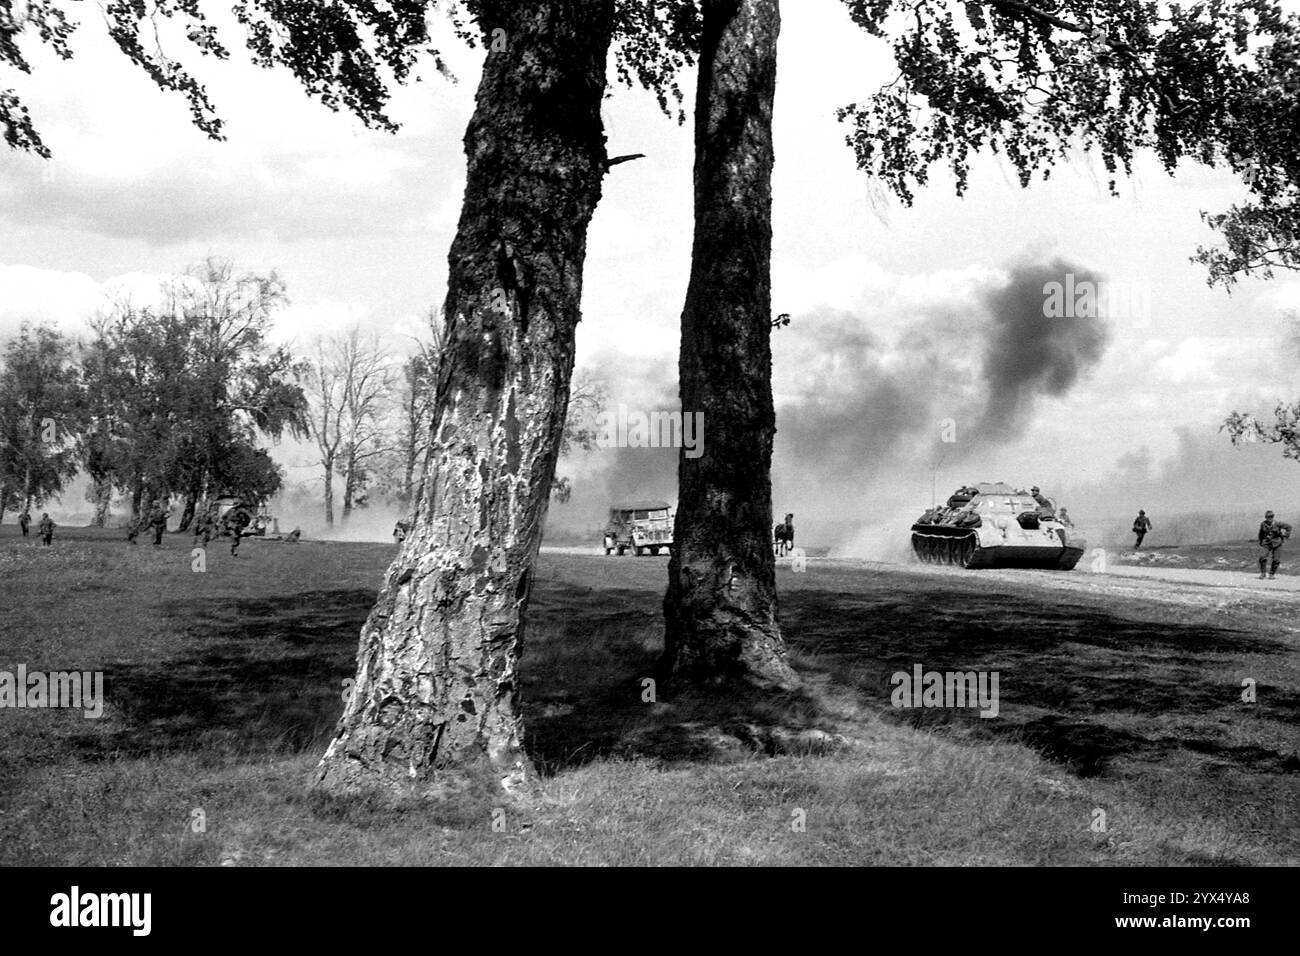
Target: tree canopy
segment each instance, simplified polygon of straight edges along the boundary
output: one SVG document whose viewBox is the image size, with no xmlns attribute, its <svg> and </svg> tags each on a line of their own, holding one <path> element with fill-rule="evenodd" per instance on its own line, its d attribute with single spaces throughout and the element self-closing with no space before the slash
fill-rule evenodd
<svg viewBox="0 0 1300 956">
<path fill-rule="evenodd" d="M 1208 267 L 1210 282 L 1230 286 L 1239 275 L 1300 268 L 1300 17 L 1272 0 L 1206 0 L 1192 3 L 1116 0 L 844 0 L 854 20 L 869 33 L 891 42 L 899 74 L 864 103 L 845 106 L 838 115 L 853 126 L 848 138 L 860 165 L 909 206 L 937 163 L 948 166 L 960 196 L 967 188 L 972 154 L 985 148 L 1010 160 L 1025 187 L 1037 176 L 1048 179 L 1056 162 L 1076 148 L 1099 153 L 1115 193 L 1119 173 L 1131 174 L 1136 154 L 1151 150 L 1171 175 L 1183 159 L 1231 169 L 1248 185 L 1250 201 L 1203 217 L 1226 241 L 1222 248 L 1200 248 L 1195 258 Z"/>
<path fill-rule="evenodd" d="M 435 17 L 444 16 L 455 36 L 470 46 L 509 51 L 509 37 L 498 26 L 503 0 L 332 0 L 307 3 L 290 0 L 233 0 L 232 13 L 242 29 L 247 55 L 257 66 L 287 68 L 309 94 L 333 110 L 347 110 L 369 127 L 393 131 L 400 127 L 388 113 L 392 89 L 418 77 L 417 64 L 427 58 L 441 75 L 454 80 L 430 34 Z M 208 17 L 200 0 L 112 0 L 98 5 L 109 37 L 161 89 L 178 94 L 187 102 L 193 124 L 213 139 L 224 140 L 224 125 L 217 106 L 183 61 L 185 54 L 229 60 L 232 41 Z M 661 107 L 684 121 L 681 90 L 675 79 L 680 69 L 693 61 L 700 21 L 694 0 L 616 0 L 614 64 L 621 83 L 642 86 L 656 94 Z M 74 56 L 69 40 L 80 24 L 71 12 L 83 5 L 61 0 L 15 0 L 8 10 L 0 11 L 0 62 L 29 75 L 33 69 L 20 40 L 40 41 L 65 60 Z M 14 89 L 0 89 L 0 127 L 9 146 L 48 158 L 50 154 L 29 111 Z"/>
<path fill-rule="evenodd" d="M 1054 164 L 1076 147 L 1099 153 L 1114 189 L 1139 152 L 1150 149 L 1171 174 L 1182 159 L 1232 169 L 1250 187 L 1249 201 L 1202 215 L 1224 242 L 1195 251 L 1211 282 L 1230 287 L 1242 276 L 1300 269 L 1300 15 L 1286 12 L 1278 0 L 909 0 L 843 0 L 856 24 L 891 44 L 898 76 L 863 102 L 844 106 L 839 116 L 853 126 L 848 138 L 861 166 L 909 205 L 936 164 L 947 165 L 959 195 L 967 188 L 972 154 L 987 149 L 1009 158 L 1023 185 L 1050 176 Z M 316 3 L 234 0 L 232 9 L 251 63 L 289 70 L 308 93 L 333 110 L 347 110 L 371 128 L 397 130 L 389 109 L 392 89 L 416 79 L 422 59 L 452 77 L 430 33 L 440 16 L 465 44 L 509 52 L 501 0 L 332 0 Z M 226 135 L 218 109 L 184 62 L 186 55 L 229 60 L 235 41 L 212 23 L 200 0 L 116 0 L 100 5 L 109 38 L 158 85 L 185 98 L 194 125 L 216 140 Z M 614 68 L 621 83 L 651 90 L 663 110 L 685 120 L 678 75 L 698 54 L 701 18 L 697 0 L 608 0 L 615 4 Z M 73 56 L 69 40 L 79 25 L 69 0 L 16 0 L 0 16 L 0 63 L 31 73 L 23 42 L 42 42 L 63 59 Z M 48 157 L 50 153 L 17 90 L 0 88 L 0 127 L 9 146 Z"/>
<path fill-rule="evenodd" d="M 0 509 L 41 503 L 60 492 L 77 470 L 74 436 L 77 431 L 82 409 L 81 394 L 76 384 L 72 345 L 56 330 L 48 326 L 23 325 L 18 334 L 8 342 L 0 359 Z"/>
<path fill-rule="evenodd" d="M 84 461 L 93 480 L 130 490 L 137 507 L 144 491 L 185 494 L 190 509 L 204 495 L 234 494 L 263 499 L 279 487 L 282 475 L 265 451 L 256 447 L 260 435 L 277 439 L 287 432 L 296 437 L 306 434 L 306 399 L 296 381 L 301 369 L 284 347 L 271 347 L 267 341 L 275 311 L 286 301 L 283 282 L 274 275 L 238 275 L 226 260 L 209 259 L 169 286 L 164 307 L 157 310 L 121 303 L 95 323 L 95 335 L 83 361 L 82 378 L 89 415 L 82 442 Z"/>
</svg>

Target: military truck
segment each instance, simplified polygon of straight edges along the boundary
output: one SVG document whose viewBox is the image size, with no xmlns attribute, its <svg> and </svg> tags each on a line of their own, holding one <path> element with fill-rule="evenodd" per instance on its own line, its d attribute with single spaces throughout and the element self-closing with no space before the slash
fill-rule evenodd
<svg viewBox="0 0 1300 956">
<path fill-rule="evenodd" d="M 610 508 L 609 520 L 603 535 L 603 545 L 606 556 L 616 552 L 620 557 L 630 550 L 639 556 L 648 553 L 656 555 L 670 550 L 673 542 L 674 509 L 666 502 L 658 500 L 632 500 L 614 503 Z"/>
<path fill-rule="evenodd" d="M 1080 532 L 1060 521 L 1053 501 L 999 482 L 962 486 L 942 505 L 927 510 L 912 527 L 912 546 L 916 557 L 924 563 L 957 565 L 966 568 L 1006 567 L 1072 570 L 1087 548 L 1087 541 Z"/>
</svg>

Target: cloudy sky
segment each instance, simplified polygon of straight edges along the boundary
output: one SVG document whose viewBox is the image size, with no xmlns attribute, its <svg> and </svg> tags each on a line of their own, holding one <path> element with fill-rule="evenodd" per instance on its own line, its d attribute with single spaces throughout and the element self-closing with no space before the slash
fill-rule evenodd
<svg viewBox="0 0 1300 956">
<path fill-rule="evenodd" d="M 857 169 L 833 110 L 864 97 L 889 76 L 887 50 L 852 25 L 838 0 L 802 0 L 785 4 L 776 113 L 774 311 L 792 313 L 793 324 L 774 333 L 778 433 L 774 479 L 776 512 L 795 511 L 813 536 L 842 542 L 882 508 L 918 509 L 966 481 L 993 479 L 1071 490 L 1098 511 L 1138 507 L 1116 481 L 1173 487 L 1171 470 L 1201 475 L 1173 500 L 1144 501 L 1147 509 L 1300 507 L 1300 466 L 1268 448 L 1232 450 L 1215 429 L 1231 408 L 1265 409 L 1300 392 L 1300 353 L 1284 316 L 1300 306 L 1300 277 L 1242 283 L 1232 295 L 1206 287 L 1203 270 L 1188 261 L 1198 244 L 1214 241 L 1198 213 L 1225 209 L 1245 191 L 1225 173 L 1187 165 L 1172 179 L 1147 159 L 1111 198 L 1098 162 L 1080 154 L 1045 183 L 1022 191 L 1005 163 L 982 157 L 963 200 L 940 174 L 909 209 L 891 201 Z M 48 162 L 15 153 L 0 154 L 0 338 L 26 320 L 53 320 L 75 334 L 110 289 L 148 295 L 160 279 L 214 253 L 251 270 L 279 270 L 293 302 L 280 321 L 280 335 L 304 348 L 311 336 L 356 324 L 394 334 L 416 330 L 422 310 L 440 301 L 464 179 L 461 138 L 471 110 L 480 54 L 446 46 L 458 84 L 431 77 L 395 95 L 399 134 L 376 133 L 311 101 L 285 73 L 186 57 L 227 122 L 227 142 L 211 142 L 189 124 L 185 104 L 160 92 L 110 44 L 98 21 L 87 17 L 68 63 L 33 49 L 34 76 L 14 79 L 55 158 Z M 642 151 L 648 158 L 613 168 L 591 230 L 578 361 L 608 378 L 615 401 L 650 410 L 673 402 L 679 317 L 690 263 L 691 130 L 663 117 L 649 94 L 618 89 L 604 107 L 611 155 Z M 1016 295 L 1053 263 L 1137 292 L 1142 308 L 1109 317 L 1101 334 L 1047 333 L 1024 324 Z M 672 457 L 598 452 L 560 464 L 586 490 L 551 518 L 577 526 L 595 520 L 608 495 L 672 494 Z M 941 422 L 955 422 L 957 442 L 936 445 Z M 296 468 L 305 452 L 284 448 L 281 459 Z"/>
</svg>

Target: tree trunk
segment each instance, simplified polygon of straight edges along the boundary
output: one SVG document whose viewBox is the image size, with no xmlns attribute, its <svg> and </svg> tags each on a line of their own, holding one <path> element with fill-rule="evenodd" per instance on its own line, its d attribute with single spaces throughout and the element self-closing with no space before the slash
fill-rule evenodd
<svg viewBox="0 0 1300 956">
<path fill-rule="evenodd" d="M 347 523 L 352 513 L 355 494 L 356 461 L 353 454 L 349 453 L 345 461 L 344 474 L 344 489 L 341 518 L 343 523 Z"/>
<path fill-rule="evenodd" d="M 197 503 L 199 495 L 197 490 L 193 490 L 186 495 L 182 515 L 177 529 L 177 533 L 188 531 L 196 513 Z"/>
<path fill-rule="evenodd" d="M 517 666 L 531 581 L 567 408 L 588 224 L 600 195 L 607 151 L 600 114 L 613 21 L 613 0 L 496 0 L 482 5 L 481 26 L 488 41 L 501 28 L 509 51 L 488 54 L 465 144 L 469 170 L 462 214 L 449 258 L 448 357 L 439 370 L 427 470 L 416 495 L 413 527 L 391 567 L 360 640 L 356 686 L 319 770 L 320 785 L 334 792 L 376 788 L 436 794 L 446 783 L 485 773 L 509 791 L 531 775 L 523 744 Z"/>
<path fill-rule="evenodd" d="M 112 483 L 108 477 L 93 478 L 90 493 L 90 499 L 94 506 L 92 521 L 92 527 L 104 528 L 107 523 L 112 495 Z"/>
<path fill-rule="evenodd" d="M 333 459 L 331 458 L 325 462 L 324 487 L 325 516 L 327 527 L 333 527 L 334 523 L 333 494 Z"/>
<path fill-rule="evenodd" d="M 703 412 L 702 453 L 695 459 L 679 454 L 679 500 L 665 609 L 666 634 L 663 673 L 668 682 L 745 682 L 764 687 L 793 688 L 798 680 L 788 664 L 778 621 L 772 531 L 770 468 L 775 419 L 771 388 L 770 301 L 772 118 L 779 22 L 778 0 L 706 0 L 696 107 L 695 218 L 692 269 L 683 313 L 679 373 L 683 415 Z"/>
<path fill-rule="evenodd" d="M 132 491 L 131 506 L 131 518 L 133 527 L 138 525 L 141 515 L 142 500 L 144 496 L 144 487 L 142 479 L 137 479 L 134 483 Z"/>
</svg>

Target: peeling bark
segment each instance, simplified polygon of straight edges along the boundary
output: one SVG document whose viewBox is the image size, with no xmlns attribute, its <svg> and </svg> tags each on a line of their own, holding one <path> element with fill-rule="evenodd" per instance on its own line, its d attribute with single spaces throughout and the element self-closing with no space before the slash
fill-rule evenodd
<svg viewBox="0 0 1300 956">
<path fill-rule="evenodd" d="M 524 616 L 567 407 L 588 223 L 599 199 L 606 155 L 600 112 L 613 19 L 613 0 L 502 0 L 481 4 L 480 23 L 486 37 L 504 28 L 509 49 L 488 54 L 465 144 L 469 170 L 461 218 L 449 258 L 446 359 L 439 370 L 430 442 L 411 527 L 361 635 L 356 685 L 316 776 L 317 785 L 334 793 L 377 789 L 429 794 L 478 768 L 511 790 L 531 773 L 524 749 L 516 667 L 524 634 Z"/>
<path fill-rule="evenodd" d="M 772 123 L 779 13 L 777 0 L 705 0 L 700 70 L 696 101 L 695 224 L 691 274 L 683 314 L 679 367 L 682 413 L 704 412 L 705 439 L 699 457 L 679 456 L 679 502 L 665 608 L 664 678 L 671 683 L 741 681 L 762 687 L 793 688 L 799 682 L 787 663 L 778 617 L 773 548 L 770 470 L 775 418 L 771 387 L 770 302 Z"/>
</svg>

